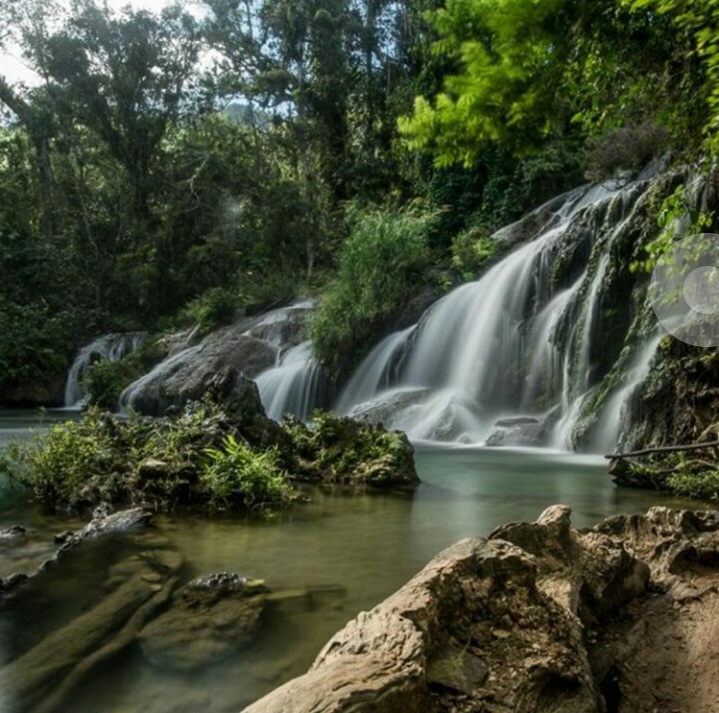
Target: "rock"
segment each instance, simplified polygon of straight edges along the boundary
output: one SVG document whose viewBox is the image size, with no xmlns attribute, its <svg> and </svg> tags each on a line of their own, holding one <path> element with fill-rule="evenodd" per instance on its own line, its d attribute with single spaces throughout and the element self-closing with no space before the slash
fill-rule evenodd
<svg viewBox="0 0 719 713">
<path fill-rule="evenodd" d="M 587 192 L 590 186 L 585 186 L 553 198 L 518 221 L 514 223 L 504 227 L 492 235 L 493 240 L 503 243 L 508 247 L 533 240 L 541 233 L 560 222 L 561 218 L 559 211 L 574 194 L 578 202 Z"/>
<path fill-rule="evenodd" d="M 0 690 L 12 699 L 16 697 L 36 713 L 49 713 L 57 708 L 68 693 L 97 667 L 133 642 L 139 629 L 165 602 L 174 585 L 174 579 L 166 573 L 158 572 L 146 565 L 93 608 L 54 633 L 0 669 Z M 146 576 L 154 576 L 153 581 L 146 581 Z"/>
<path fill-rule="evenodd" d="M 110 514 L 110 506 L 102 504 L 93 511 L 93 519 L 81 530 L 75 533 L 69 532 L 54 536 L 55 542 L 61 545 L 51 558 L 45 561 L 38 569 L 38 573 L 42 572 L 55 565 L 87 541 L 95 540 L 105 536 L 121 534 L 129 534 L 137 531 L 148 525 L 152 519 L 152 513 L 140 508 L 129 509 Z"/>
<path fill-rule="evenodd" d="M 352 418 L 361 422 L 375 425 L 382 424 L 388 427 L 394 427 L 398 420 L 407 409 L 425 403 L 430 392 L 426 389 L 403 389 L 386 394 L 378 398 L 363 402 L 354 406 L 347 415 Z"/>
<path fill-rule="evenodd" d="M 489 675 L 489 669 L 479 656 L 472 655 L 465 647 L 451 644 L 435 653 L 429 662 L 427 673 L 427 680 L 430 685 L 440 686 L 471 696 L 476 689 L 484 685 Z"/>
<path fill-rule="evenodd" d="M 649 577 L 649 567 L 628 552 L 623 543 L 597 532 L 578 533 L 570 528 L 570 507 L 557 505 L 546 509 L 535 523 L 520 523 L 501 526 L 490 535 L 490 539 L 501 539 L 511 542 L 537 557 L 540 569 L 539 585 L 572 613 L 579 616 L 587 625 L 592 625 L 607 612 L 645 592 Z"/>
<path fill-rule="evenodd" d="M 122 407 L 129 407 L 140 413 L 155 416 L 163 414 L 170 406 L 182 406 L 189 401 L 202 399 L 216 374 L 229 367 L 251 378 L 274 365 L 278 350 L 266 342 L 246 334 L 247 322 L 240 324 L 225 328 L 211 334 L 198 345 L 190 347 L 160 363 L 155 369 L 127 388 L 121 396 Z"/>
<path fill-rule="evenodd" d="M 584 713 L 597 713 L 602 706 L 582 640 L 582 628 L 579 620 L 536 586 L 540 575 L 537 558 L 507 541 L 467 539 L 442 552 L 405 586 L 370 612 L 362 613 L 329 641 L 306 675 L 291 681 L 246 709 L 244 713 L 344 713 L 396 713 L 399 709 L 410 713 L 450 709 L 455 695 L 464 695 L 466 710 L 487 710 L 482 702 L 491 697 L 498 711 Z"/>
<path fill-rule="evenodd" d="M 485 446 L 539 446 L 544 443 L 547 435 L 544 423 L 533 417 L 521 417 L 501 419 L 495 422 L 493 431 L 486 440 Z"/>
<path fill-rule="evenodd" d="M 0 579 L 0 596 L 11 593 L 18 587 L 23 584 L 29 579 L 29 575 L 22 573 L 14 573 L 4 579 Z"/>
<path fill-rule="evenodd" d="M 259 626 L 259 620 L 265 605 L 265 593 L 269 591 L 262 581 L 245 578 L 236 574 L 223 572 L 204 576 L 189 582 L 174 595 L 169 609 L 143 629 L 139 638 L 143 654 L 150 663 L 160 668 L 172 670 L 196 670 L 249 643 L 253 638 Z"/>
<path fill-rule="evenodd" d="M 26 534 L 27 530 L 26 528 L 20 525 L 15 525 L 5 530 L 0 531 L 0 541 L 7 540 L 16 540 L 22 538 Z"/>
</svg>

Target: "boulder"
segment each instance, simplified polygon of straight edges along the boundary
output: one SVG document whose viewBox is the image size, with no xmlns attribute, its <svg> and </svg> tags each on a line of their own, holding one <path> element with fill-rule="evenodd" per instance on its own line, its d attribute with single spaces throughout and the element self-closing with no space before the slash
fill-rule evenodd
<svg viewBox="0 0 719 713">
<path fill-rule="evenodd" d="M 381 713 L 433 711 L 485 713 L 595 713 L 717 710 L 719 687 L 714 662 L 719 656 L 719 513 L 652 508 L 644 515 L 615 516 L 586 531 L 572 529 L 569 507 L 549 507 L 535 523 L 511 523 L 498 528 L 486 540 L 466 539 L 440 554 L 406 585 L 371 611 L 362 613 L 329 641 L 308 672 L 246 708 L 244 713 Z"/>
<path fill-rule="evenodd" d="M 165 606 L 177 579 L 175 575 L 183 560 L 172 553 L 147 552 L 136 556 L 131 563 L 122 564 L 127 576 L 96 605 L 42 640 L 5 665 L 0 671 L 0 690 L 11 700 L 22 701 L 22 710 L 30 709 L 35 713 L 51 713 L 61 707 L 68 695 L 99 668 L 135 641 L 139 630 Z"/>
<path fill-rule="evenodd" d="M 111 513 L 110 507 L 105 504 L 95 508 L 91 522 L 77 532 L 68 531 L 54 536 L 54 543 L 60 546 L 51 556 L 43 561 L 35 571 L 30 574 L 22 573 L 14 574 L 4 580 L 0 580 L 0 603 L 4 597 L 15 593 L 18 588 L 56 565 L 86 542 L 99 539 L 109 535 L 128 534 L 136 533 L 146 527 L 152 521 L 152 514 L 141 508 L 134 508 Z"/>
<path fill-rule="evenodd" d="M 546 436 L 546 430 L 544 424 L 536 418 L 519 416 L 520 417 L 501 419 L 495 422 L 493 431 L 486 440 L 485 446 L 543 446 Z"/>
<path fill-rule="evenodd" d="M 162 414 L 171 406 L 181 407 L 188 402 L 202 398 L 216 374 L 230 367 L 250 378 L 255 377 L 276 363 L 277 350 L 266 342 L 245 333 L 247 325 L 243 323 L 225 328 L 211 334 L 197 346 L 190 347 L 170 357 L 158 365 L 149 373 L 125 389 L 120 400 L 124 408 L 131 408 L 140 413 L 156 416 Z"/>
<path fill-rule="evenodd" d="M 249 579 L 236 574 L 223 572 L 197 578 L 183 587 L 174 595 L 168 610 L 144 628 L 139 637 L 142 652 L 150 663 L 160 668 L 172 670 L 197 670 L 248 644 L 254 638 L 265 603 L 265 594 L 269 591 L 262 581 Z"/>
<path fill-rule="evenodd" d="M 15 525 L 0 532 L 0 541 L 12 541 L 22 539 L 26 533 L 28 529 L 20 525 Z"/>
<path fill-rule="evenodd" d="M 583 583 L 597 577 L 599 552 L 570 528 L 568 507 L 549 511 L 533 525 L 511 526 L 487 540 L 467 539 L 442 552 L 405 586 L 370 612 L 358 616 L 329 641 L 306 675 L 291 681 L 246 709 L 244 713 L 365 712 L 371 713 L 422 712 L 434 710 L 599 713 L 603 704 L 583 641 L 584 630 L 579 603 L 585 594 Z M 558 598 L 545 583 L 574 561 L 582 563 L 574 579 L 575 596 Z M 632 569 L 634 560 L 627 552 L 606 565 L 604 574 L 608 582 L 623 581 L 623 575 Z M 508 535 L 537 551 L 538 555 L 498 536 Z M 546 556 L 539 551 L 550 543 L 553 554 Z M 603 593 L 597 589 L 592 596 L 602 599 Z"/>
</svg>

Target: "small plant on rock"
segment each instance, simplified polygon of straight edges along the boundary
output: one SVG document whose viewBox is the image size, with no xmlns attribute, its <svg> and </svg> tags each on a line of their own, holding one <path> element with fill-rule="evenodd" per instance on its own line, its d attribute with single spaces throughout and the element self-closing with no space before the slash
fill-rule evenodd
<svg viewBox="0 0 719 713">
<path fill-rule="evenodd" d="M 218 507 L 240 504 L 249 507 L 260 507 L 290 502 L 292 491 L 287 475 L 279 466 L 277 453 L 273 448 L 258 454 L 231 433 L 223 438 L 221 447 L 205 449 L 208 461 L 200 477 L 201 483 L 207 491 L 209 501 L 213 506 Z"/>
</svg>

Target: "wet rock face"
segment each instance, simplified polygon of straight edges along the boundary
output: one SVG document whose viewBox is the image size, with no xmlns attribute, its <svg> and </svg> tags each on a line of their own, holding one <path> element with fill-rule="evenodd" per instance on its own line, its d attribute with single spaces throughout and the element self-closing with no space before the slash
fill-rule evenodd
<svg viewBox="0 0 719 713">
<path fill-rule="evenodd" d="M 169 609 L 145 627 L 139 637 L 143 654 L 150 663 L 160 668 L 172 670 L 196 670 L 249 643 L 259 628 L 260 618 L 265 606 L 265 594 L 270 590 L 260 581 L 225 572 L 207 575 L 189 582 L 174 595 Z"/>
<path fill-rule="evenodd" d="M 517 417 L 515 418 L 501 419 L 494 424 L 495 429 L 486 440 L 485 446 L 539 446 L 544 444 L 547 435 L 545 426 L 540 420 L 530 417 Z"/>
<path fill-rule="evenodd" d="M 244 323 L 238 326 L 226 328 L 212 334 L 199 345 L 174 356 L 169 360 L 128 388 L 122 401 L 139 413 L 155 416 L 161 415 L 170 407 L 180 407 L 191 401 L 201 399 L 218 372 L 232 368 L 252 378 L 273 365 L 276 358 L 276 350 L 269 344 L 245 333 L 246 327 Z"/>
</svg>

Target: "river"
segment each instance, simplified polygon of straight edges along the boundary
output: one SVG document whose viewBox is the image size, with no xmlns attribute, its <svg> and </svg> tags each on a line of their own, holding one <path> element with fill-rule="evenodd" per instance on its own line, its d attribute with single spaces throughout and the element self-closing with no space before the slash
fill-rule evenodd
<svg viewBox="0 0 719 713">
<path fill-rule="evenodd" d="M 572 506 L 574 526 L 589 526 L 612 513 L 642 511 L 655 504 L 684 505 L 688 503 L 654 493 L 615 488 L 600 458 L 559 452 L 476 448 L 442 448 L 419 444 L 415 457 L 422 483 L 412 495 L 314 493 L 310 501 L 269 519 L 190 516 L 157 517 L 153 528 L 184 555 L 187 563 L 183 575 L 187 578 L 215 571 L 233 571 L 263 579 L 274 591 L 325 585 L 339 585 L 345 593 L 299 611 L 280 611 L 266 617 L 256 642 L 209 669 L 180 674 L 156 669 L 146 663 L 139 650 L 131 649 L 74 695 L 63 711 L 81 713 L 142 711 L 146 713 L 235 713 L 247 704 L 292 677 L 305 671 L 327 639 L 360 611 L 373 607 L 418 571 L 433 555 L 462 537 L 487 534 L 496 526 L 507 521 L 533 520 L 550 504 L 561 502 Z M 0 663 L 7 661 L 99 598 L 106 567 L 127 551 L 105 547 L 102 560 L 96 556 L 58 567 L 26 604 L 21 596 L 0 610 Z M 18 523 L 30 528 L 24 545 L 0 545 L 0 576 L 35 566 L 53 550 L 51 534 L 81 525 L 77 519 L 41 512 L 24 493 L 0 480 L 0 530 Z M 40 428 L 67 415 L 0 412 L 0 444 L 28 436 L 30 427 Z M 0 713 L 15 713 L 24 710 L 20 704 Z"/>
</svg>

